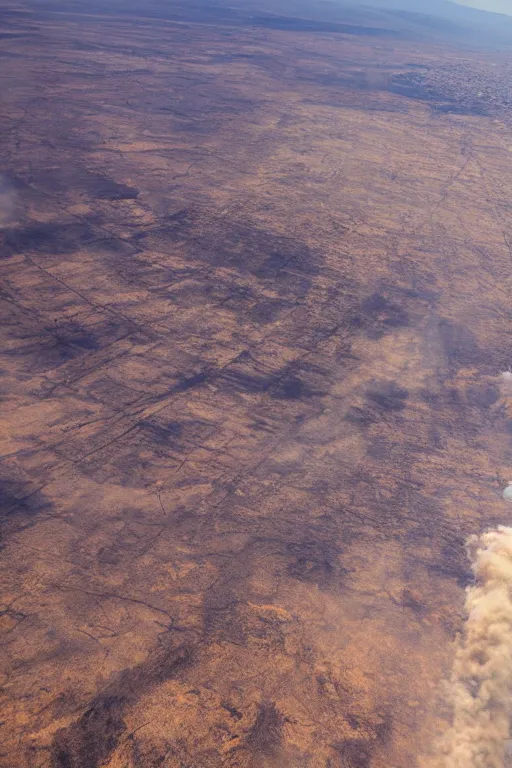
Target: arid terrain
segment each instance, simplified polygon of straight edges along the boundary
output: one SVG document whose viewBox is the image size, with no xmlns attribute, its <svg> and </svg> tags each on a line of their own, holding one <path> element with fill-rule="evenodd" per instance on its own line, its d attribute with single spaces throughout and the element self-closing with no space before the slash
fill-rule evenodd
<svg viewBox="0 0 512 768">
<path fill-rule="evenodd" d="M 470 575 L 463 543 L 468 536 L 511 518 L 500 492 L 511 476 L 512 417 L 497 378 L 512 362 L 512 105 L 509 55 L 394 27 L 354 19 L 332 24 L 169 0 L 169 6 L 19 2 L 0 13 L 0 94 L 1 456 L 0 464 L 2 688 L 0 766 L 7 768 L 412 768 L 429 752 L 450 718 L 444 693 Z"/>
</svg>

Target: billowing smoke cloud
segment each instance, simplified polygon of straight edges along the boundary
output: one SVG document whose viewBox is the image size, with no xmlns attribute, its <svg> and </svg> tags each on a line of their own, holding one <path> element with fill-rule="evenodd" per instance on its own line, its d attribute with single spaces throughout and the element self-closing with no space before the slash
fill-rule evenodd
<svg viewBox="0 0 512 768">
<path fill-rule="evenodd" d="M 453 723 L 440 748 L 440 756 L 436 764 L 441 768 L 504 768 L 512 707 L 512 528 L 501 526 L 495 530 L 471 538 L 467 544 L 476 583 L 467 589 L 466 604 L 467 618 L 453 667 L 451 685 L 454 712 Z"/>
<path fill-rule="evenodd" d="M 7 228 L 13 226 L 17 221 L 19 213 L 19 203 L 17 193 L 5 175 L 0 174 L 0 229 Z"/>
</svg>

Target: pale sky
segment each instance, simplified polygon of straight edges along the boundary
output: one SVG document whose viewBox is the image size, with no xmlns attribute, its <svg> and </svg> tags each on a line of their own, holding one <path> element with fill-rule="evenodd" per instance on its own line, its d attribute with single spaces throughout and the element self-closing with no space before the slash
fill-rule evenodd
<svg viewBox="0 0 512 768">
<path fill-rule="evenodd" d="M 489 11 L 512 15 L 512 0 L 455 0 L 460 4 Z"/>
</svg>

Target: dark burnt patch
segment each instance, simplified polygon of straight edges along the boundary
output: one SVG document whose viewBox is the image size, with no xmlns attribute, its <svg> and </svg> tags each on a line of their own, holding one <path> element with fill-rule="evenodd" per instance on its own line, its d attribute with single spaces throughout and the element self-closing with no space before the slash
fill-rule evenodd
<svg viewBox="0 0 512 768">
<path fill-rule="evenodd" d="M 122 717 L 125 701 L 122 697 L 106 696 L 97 699 L 91 708 L 84 713 L 78 722 L 73 724 L 66 729 L 58 731 L 52 746 L 52 768 L 98 768 L 108 757 L 117 745 L 122 733 L 127 729 Z"/>
<path fill-rule="evenodd" d="M 174 392 L 186 392 L 201 385 L 207 381 L 210 377 L 208 371 L 201 371 L 193 374 L 182 376 L 174 388 Z"/>
<path fill-rule="evenodd" d="M 20 253 L 27 250 L 41 253 L 62 254 L 74 251 L 92 243 L 99 239 L 98 233 L 88 224 L 81 222 L 75 222 L 66 224 L 44 223 L 38 223 L 25 228 L 8 230 L 5 236 L 6 243 L 14 253 Z"/>
<path fill-rule="evenodd" d="M 427 85 L 426 75 L 422 72 L 418 71 L 401 73 L 394 76 L 389 85 L 389 90 L 393 93 L 403 96 L 407 98 L 429 102 L 435 102 L 437 98 L 441 95 Z"/>
<path fill-rule="evenodd" d="M 296 400 L 301 399 L 305 400 L 314 397 L 321 397 L 325 395 L 329 389 L 330 383 L 330 372 L 324 368 L 305 361 L 290 364 L 284 367 L 271 388 L 269 393 L 275 398 L 287 400 Z"/>
<path fill-rule="evenodd" d="M 443 542 L 440 549 L 439 557 L 429 564 L 427 566 L 429 570 L 444 577 L 456 580 L 459 586 L 464 587 L 471 583 L 473 576 L 468 558 L 466 552 L 465 539 L 459 534 L 453 534 Z"/>
<path fill-rule="evenodd" d="M 294 400 L 298 400 L 305 396 L 308 392 L 307 388 L 302 380 L 298 377 L 294 375 L 285 375 L 274 383 L 271 388 L 270 392 L 273 397 L 277 399 Z"/>
<path fill-rule="evenodd" d="M 435 111 L 441 114 L 450 114 L 466 116 L 488 116 L 490 112 L 487 107 L 475 101 L 473 103 L 465 104 L 448 103 L 436 105 L 434 106 Z"/>
<path fill-rule="evenodd" d="M 274 373 L 269 373 L 261 369 L 257 362 L 248 350 L 243 350 L 228 366 L 223 369 L 218 378 L 218 382 L 225 390 L 237 392 L 244 392 L 252 394 L 263 393 L 268 391 L 282 373 L 279 370 Z"/>
<path fill-rule="evenodd" d="M 223 709 L 227 711 L 233 719 L 237 721 L 241 720 L 243 716 L 241 712 L 234 706 L 227 702 L 223 702 L 221 705 Z"/>
<path fill-rule="evenodd" d="M 148 430 L 153 433 L 156 440 L 164 442 L 178 440 L 183 434 L 183 424 L 176 421 L 168 421 L 164 423 L 159 423 L 150 417 L 141 422 L 140 421 L 140 426 Z"/>
<path fill-rule="evenodd" d="M 339 557 L 341 550 L 333 544 L 314 540 L 297 543 L 290 543 L 287 547 L 287 552 L 293 559 L 287 567 L 287 574 L 300 581 L 314 584 L 323 589 L 327 588 L 334 583 L 341 584 L 343 577 L 347 572 L 340 566 Z"/>
<path fill-rule="evenodd" d="M 362 329 L 367 333 L 370 338 L 379 338 L 386 333 L 391 331 L 396 328 L 408 326 L 409 322 L 409 315 L 406 309 L 379 293 L 374 293 L 363 301 L 361 305 L 360 310 L 352 319 L 352 325 Z"/>
<path fill-rule="evenodd" d="M 102 252 L 102 263 L 111 273 L 112 278 L 116 281 L 122 281 L 132 286 L 153 290 L 163 283 L 167 283 L 171 279 L 172 271 L 154 265 L 131 243 L 119 238 L 113 237 L 108 241 L 108 247 L 104 249 L 102 240 L 93 245 L 95 250 L 101 248 Z M 132 226 L 128 223 L 127 227 Z"/>
<path fill-rule="evenodd" d="M 105 200 L 132 200 L 138 197 L 138 190 L 125 184 L 117 182 L 103 174 L 92 172 L 80 166 L 65 164 L 56 168 L 33 170 L 32 181 L 37 187 L 53 194 L 68 194 L 72 192 L 83 197 Z M 60 141 L 73 141 L 73 133 L 65 137 L 59 137 Z M 77 146 L 83 149 L 84 138 L 80 137 Z M 84 77 L 84 73 L 80 73 L 80 77 Z"/>
<path fill-rule="evenodd" d="M 402 592 L 400 600 L 401 607 L 407 608 L 413 611 L 413 613 L 420 617 L 428 613 L 428 609 L 415 592 L 405 588 Z"/>
<path fill-rule="evenodd" d="M 336 752 L 338 760 L 337 764 L 344 768 L 370 768 L 373 755 L 378 747 L 384 746 L 390 742 L 393 731 L 393 718 L 389 710 L 377 711 L 377 720 L 370 721 L 366 717 L 349 710 L 346 715 L 347 721 L 351 727 L 369 734 L 368 738 L 360 739 L 349 739 L 338 742 L 332 745 L 332 749 Z"/>
<path fill-rule="evenodd" d="M 6 522 L 20 515 L 26 516 L 30 517 L 36 515 L 51 506 L 38 486 L 28 480 L 23 480 L 12 476 L 8 470 L 0 470 L 0 521 Z"/>
<path fill-rule="evenodd" d="M 390 742 L 393 731 L 393 717 L 389 711 L 385 711 L 378 714 L 379 715 L 380 720 L 374 728 L 376 736 L 379 742 L 384 745 Z"/>
<path fill-rule="evenodd" d="M 466 550 L 466 537 L 446 523 L 443 507 L 434 501 L 415 493 L 415 498 L 412 505 L 415 523 L 408 531 L 407 538 L 413 542 L 429 546 L 429 554 L 422 562 L 426 570 L 438 577 L 457 583 L 463 589 L 472 582 L 473 576 Z M 410 568 L 411 575 L 417 571 L 418 563 L 417 559 L 412 558 L 407 564 L 406 574 Z M 417 503 L 422 497 L 424 501 L 422 508 Z"/>
<path fill-rule="evenodd" d="M 87 350 L 97 349 L 97 344 L 95 338 L 86 334 L 78 338 L 81 343 L 74 345 L 64 338 L 55 338 L 45 341 L 41 344 L 37 344 L 30 350 L 26 349 L 22 352 L 30 351 L 32 360 L 31 369 L 34 372 L 42 372 L 51 370 L 66 364 Z"/>
<path fill-rule="evenodd" d="M 284 310 L 289 309 L 294 306 L 294 303 L 284 300 L 267 299 L 259 302 L 252 307 L 248 314 L 249 318 L 250 319 L 262 325 L 275 322 L 279 316 Z"/>
<path fill-rule="evenodd" d="M 439 562 L 428 563 L 426 564 L 427 570 L 436 576 L 456 582 L 463 589 L 471 583 L 472 575 L 471 571 L 467 564 L 455 561 L 451 562 L 447 562 L 437 561 Z"/>
<path fill-rule="evenodd" d="M 171 243 L 180 242 L 186 245 L 190 263 L 198 262 L 213 267 L 229 268 L 243 275 L 253 275 L 269 285 L 273 291 L 277 290 L 281 299 L 294 303 L 297 298 L 303 298 L 308 292 L 312 277 L 318 274 L 323 257 L 304 243 L 289 237 L 277 235 L 260 228 L 245 226 L 213 217 L 207 220 L 192 208 L 184 208 L 169 217 L 164 225 L 142 235 L 145 246 L 165 250 Z M 280 308 L 273 300 L 264 300 L 261 310 L 263 318 L 270 311 L 274 312 Z"/>
<path fill-rule="evenodd" d="M 204 421 L 198 420 L 185 420 L 181 422 L 165 419 L 160 413 L 143 420 L 138 424 L 142 440 L 169 450 L 175 455 L 187 453 L 195 446 L 202 445 L 205 438 L 212 432 L 212 425 Z"/>
<path fill-rule="evenodd" d="M 278 710 L 273 702 L 265 702 L 260 705 L 256 719 L 246 739 L 245 745 L 255 754 L 271 757 L 277 755 L 282 739 L 282 729 L 285 721 L 284 717 Z"/>
<path fill-rule="evenodd" d="M 374 423 L 377 419 L 375 413 L 370 409 L 357 406 L 350 406 L 345 415 L 346 421 L 361 427 L 367 427 Z"/>
<path fill-rule="evenodd" d="M 268 246 L 269 255 L 257 266 L 252 270 L 257 277 L 266 278 L 276 277 L 278 273 L 284 270 L 295 270 L 306 273 L 315 274 L 317 272 L 312 261 L 310 250 L 305 246 L 282 238 L 280 243 L 275 244 L 268 242 Z"/>
<path fill-rule="evenodd" d="M 156 231 L 164 237 L 170 239 L 178 238 L 184 236 L 191 236 L 195 225 L 199 222 L 198 214 L 194 208 L 190 207 L 183 207 L 172 213 L 166 214 L 163 218 L 163 222 L 162 227 Z M 146 237 L 143 232 L 141 237 Z"/>
<path fill-rule="evenodd" d="M 121 437 L 111 444 L 105 431 L 102 438 L 107 437 L 106 444 L 98 451 L 92 451 L 90 456 L 77 455 L 82 459 L 79 464 L 80 471 L 99 482 L 114 482 L 130 488 L 147 486 L 148 482 L 166 472 L 175 470 L 180 460 L 179 456 L 191 448 L 180 442 L 166 443 L 163 439 L 160 431 L 138 424 L 124 433 Z"/>
<path fill-rule="evenodd" d="M 507 433 L 512 435 L 512 419 L 507 419 L 504 423 L 504 428 Z"/>
<path fill-rule="evenodd" d="M 369 405 L 382 411 L 401 411 L 406 407 L 408 395 L 408 391 L 393 381 L 376 382 L 367 390 L 366 395 Z"/>
<path fill-rule="evenodd" d="M 131 550 L 126 548 L 125 541 L 117 542 L 117 541 L 109 545 L 100 548 L 97 553 L 97 561 L 102 566 L 116 566 L 120 564 L 126 556 L 133 556 Z"/>
<path fill-rule="evenodd" d="M 137 198 L 139 194 L 138 190 L 127 185 L 116 182 L 108 177 L 100 176 L 90 175 L 88 179 L 87 191 L 94 197 L 98 199 L 111 200 L 132 200 Z"/>
<path fill-rule="evenodd" d="M 469 404 L 478 408 L 484 409 L 488 409 L 499 399 L 500 395 L 498 387 L 491 384 L 470 386 L 466 391 L 466 398 Z"/>
<path fill-rule="evenodd" d="M 109 317 L 94 325 L 89 327 L 73 321 L 50 324 L 35 331 L 30 327 L 21 326 L 14 331 L 18 339 L 18 346 L 4 354 L 16 361 L 17 366 L 22 364 L 26 371 L 32 373 L 38 373 L 56 369 L 64 365 L 76 360 L 76 365 L 80 365 L 83 356 L 102 348 L 112 341 L 125 333 L 125 329 L 120 322 Z M 59 313 L 59 305 L 57 296 L 55 313 Z"/>
<path fill-rule="evenodd" d="M 452 83 L 448 72 L 434 79 L 428 77 L 428 73 L 419 70 L 394 75 L 388 87 L 388 91 L 407 98 L 425 102 L 435 111 L 439 113 L 480 116 L 490 115 L 490 109 L 484 97 L 477 96 L 477 89 L 471 87 L 458 89 Z"/>
<path fill-rule="evenodd" d="M 206 268 L 201 265 L 194 268 L 179 270 L 166 270 L 160 273 L 160 280 L 164 279 L 167 284 L 161 285 L 156 284 L 151 290 L 172 300 L 174 305 L 186 308 L 200 305 L 203 310 L 207 304 L 220 304 L 225 305 L 229 302 L 242 303 L 248 306 L 252 298 L 252 291 L 246 286 L 240 286 L 233 282 L 220 278 L 212 281 Z"/>
<path fill-rule="evenodd" d="M 12 32 L 6 33 L 0 32 L 0 40 L 20 40 L 31 41 L 40 39 L 40 35 L 35 33 L 31 34 L 27 32 Z"/>
<path fill-rule="evenodd" d="M 373 744 L 369 741 L 354 739 L 348 739 L 334 744 L 333 748 L 340 758 L 342 768 L 370 768 L 373 751 Z"/>
<path fill-rule="evenodd" d="M 174 647 L 162 646 L 145 661 L 133 668 L 123 671 L 111 685 L 100 695 L 96 698 L 76 722 L 57 731 L 52 744 L 50 755 L 52 768 L 98 768 L 105 763 L 116 747 L 126 729 L 123 711 L 155 686 L 175 677 L 187 669 L 193 662 L 192 650 L 188 646 Z"/>
<path fill-rule="evenodd" d="M 70 321 L 71 322 L 57 324 L 50 330 L 56 345 L 62 347 L 71 348 L 77 351 L 98 350 L 101 345 L 101 338 L 106 328 L 101 326 L 96 329 L 92 329 L 86 328 L 77 323 Z"/>
<path fill-rule="evenodd" d="M 366 451 L 367 456 L 372 459 L 379 461 L 385 460 L 391 457 L 394 444 L 385 438 L 377 435 L 369 444 Z"/>
<path fill-rule="evenodd" d="M 324 389 L 315 389 L 305 378 L 306 371 L 294 364 L 287 365 L 273 373 L 262 372 L 250 357 L 239 357 L 218 376 L 217 382 L 222 384 L 223 388 L 233 391 L 255 394 L 266 393 L 275 400 L 301 400 L 325 394 Z"/>
<path fill-rule="evenodd" d="M 242 598 L 235 585 L 243 582 L 247 573 L 246 567 L 242 564 L 236 573 L 230 573 L 213 589 L 207 592 L 204 602 L 204 612 L 203 619 L 205 632 L 208 636 L 217 638 L 221 641 L 227 641 L 239 646 L 245 646 L 247 642 L 248 629 L 238 608 Z"/>
<path fill-rule="evenodd" d="M 239 391 L 254 394 L 267 392 L 271 386 L 274 380 L 272 376 L 241 370 L 233 369 L 226 369 L 222 374 L 219 380 L 226 389 L 234 391 Z"/>
<path fill-rule="evenodd" d="M 99 549 L 96 556 L 98 562 L 103 566 L 117 566 L 123 563 L 126 568 L 128 563 L 132 563 L 134 559 L 148 550 L 162 531 L 158 524 L 149 526 L 144 525 L 144 521 L 137 519 L 137 510 L 131 510 L 129 508 L 122 511 L 128 523 Z"/>
<path fill-rule="evenodd" d="M 440 522 L 445 520 L 445 509 L 442 502 L 428 494 L 422 492 L 409 487 L 406 492 L 403 488 L 397 501 L 406 508 L 409 519 L 419 524 L 416 530 L 417 541 L 424 543 L 425 539 L 431 540 L 434 534 L 447 536 L 445 527 L 440 527 Z M 460 542 L 462 552 L 464 549 L 464 541 L 460 539 L 456 539 Z M 448 535 L 453 536 L 453 532 Z"/>
<path fill-rule="evenodd" d="M 490 352 L 481 349 L 478 344 L 475 335 L 469 327 L 454 322 L 447 319 L 440 319 L 438 327 L 440 339 L 443 346 L 447 362 L 449 366 L 454 368 L 471 366 L 489 362 L 490 358 Z"/>
</svg>

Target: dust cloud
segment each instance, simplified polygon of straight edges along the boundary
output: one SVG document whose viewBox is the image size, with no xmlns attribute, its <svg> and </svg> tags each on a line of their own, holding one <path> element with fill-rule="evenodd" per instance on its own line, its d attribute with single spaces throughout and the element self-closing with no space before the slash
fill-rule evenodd
<svg viewBox="0 0 512 768">
<path fill-rule="evenodd" d="M 499 525 L 497 529 L 470 538 L 467 545 L 476 584 L 467 588 L 465 607 L 467 618 L 453 666 L 450 687 L 453 709 L 453 724 L 441 743 L 435 764 L 437 768 L 503 768 L 509 764 L 506 753 L 512 712 L 512 528 Z"/>
</svg>

